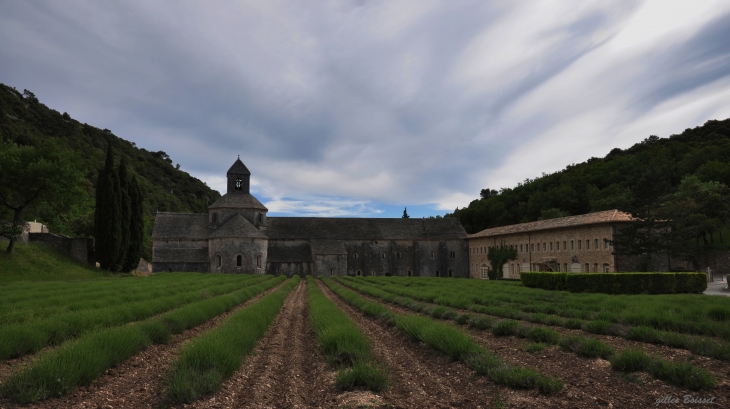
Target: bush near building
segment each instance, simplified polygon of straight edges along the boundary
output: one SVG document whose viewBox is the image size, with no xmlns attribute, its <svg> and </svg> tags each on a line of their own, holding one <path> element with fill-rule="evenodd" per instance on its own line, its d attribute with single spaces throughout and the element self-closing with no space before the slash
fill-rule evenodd
<svg viewBox="0 0 730 409">
<path fill-rule="evenodd" d="M 707 289 L 707 274 L 694 272 L 664 273 L 602 273 L 598 274 L 586 273 L 528 272 L 521 272 L 521 281 L 526 287 L 567 291 L 575 293 L 585 292 L 592 293 L 623 294 L 661 294 L 702 293 Z"/>
</svg>

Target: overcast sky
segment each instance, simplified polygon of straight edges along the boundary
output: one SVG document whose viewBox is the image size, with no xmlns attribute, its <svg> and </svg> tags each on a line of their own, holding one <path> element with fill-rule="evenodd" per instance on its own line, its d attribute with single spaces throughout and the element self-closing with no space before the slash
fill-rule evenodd
<svg viewBox="0 0 730 409">
<path fill-rule="evenodd" d="M 663 138 L 713 119 L 730 118 L 730 1 L 449 1 L 150 1 L 30 1 L 0 0 L 0 83 L 29 90 L 50 107 L 96 127 L 110 129 L 117 135 L 151 151 L 163 150 L 186 171 L 225 194 L 225 172 L 239 154 L 252 173 L 252 192 L 276 215 L 399 217 L 405 205 L 413 217 L 442 214 L 467 205 L 484 188 L 500 189 L 607 153 L 614 147 L 626 148 L 653 134 Z"/>
</svg>

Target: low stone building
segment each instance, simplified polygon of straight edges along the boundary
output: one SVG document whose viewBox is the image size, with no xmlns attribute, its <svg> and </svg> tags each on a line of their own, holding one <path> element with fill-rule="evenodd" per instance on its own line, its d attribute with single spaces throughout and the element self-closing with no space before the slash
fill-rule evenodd
<svg viewBox="0 0 730 409">
<path fill-rule="evenodd" d="M 503 266 L 503 276 L 507 278 L 519 278 L 521 271 L 603 272 L 627 271 L 631 269 L 631 263 L 616 255 L 609 241 L 614 239 L 615 231 L 633 220 L 631 215 L 617 210 L 610 210 L 581 215 L 558 218 L 487 229 L 468 236 L 469 248 L 470 277 L 487 278 L 489 263 L 487 256 L 489 248 L 502 244 L 514 246 L 519 257 Z"/>
<path fill-rule="evenodd" d="M 249 193 L 250 173 L 239 158 L 227 172 L 227 193 L 209 207 L 208 214 L 174 213 L 157 213 L 153 233 L 153 271 L 186 271 L 240 273 L 258 273 L 338 276 L 347 275 L 377 275 L 469 277 L 466 232 L 455 218 L 437 219 L 333 218 L 291 217 L 267 217 L 268 209 Z"/>
</svg>

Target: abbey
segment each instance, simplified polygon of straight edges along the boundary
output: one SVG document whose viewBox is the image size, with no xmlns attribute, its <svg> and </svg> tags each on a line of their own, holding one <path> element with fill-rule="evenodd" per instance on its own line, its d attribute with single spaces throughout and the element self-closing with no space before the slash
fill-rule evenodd
<svg viewBox="0 0 730 409">
<path fill-rule="evenodd" d="M 209 207 L 206 214 L 157 212 L 153 234 L 153 271 L 180 271 L 301 275 L 372 275 L 469 277 L 469 256 L 466 231 L 455 218 L 429 219 L 267 217 L 268 209 L 249 193 L 250 173 L 239 157 L 227 172 L 227 193 Z"/>
</svg>

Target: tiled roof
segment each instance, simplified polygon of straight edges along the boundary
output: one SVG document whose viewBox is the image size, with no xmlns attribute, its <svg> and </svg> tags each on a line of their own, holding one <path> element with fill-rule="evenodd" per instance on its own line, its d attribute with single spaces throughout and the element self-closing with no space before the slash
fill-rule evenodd
<svg viewBox="0 0 730 409">
<path fill-rule="evenodd" d="M 608 223 L 627 222 L 634 220 L 630 214 L 615 210 L 609 210 L 581 215 L 564 217 L 505 226 L 487 229 L 468 236 L 470 238 L 486 237 L 510 234 L 530 232 L 587 225 Z"/>
<path fill-rule="evenodd" d="M 265 233 L 271 239 L 317 239 L 340 240 L 444 240 L 463 239 L 467 237 L 467 233 L 455 218 L 433 219 L 369 218 L 323 218 L 301 217 L 271 217 L 267 219 L 268 227 Z"/>
<path fill-rule="evenodd" d="M 250 175 L 250 172 L 240 159 L 239 157 L 229 169 L 227 173 L 228 174 L 246 174 Z"/>
<path fill-rule="evenodd" d="M 343 242 L 339 240 L 328 240 L 319 239 L 311 241 L 312 252 L 314 255 L 321 254 L 328 255 L 343 254 L 347 255 L 347 250 L 346 250 Z"/>
<path fill-rule="evenodd" d="M 260 231 L 249 222 L 244 216 L 239 213 L 237 213 L 226 221 L 223 225 L 218 228 L 207 237 L 212 238 L 256 238 L 267 239 L 267 236 Z"/>
<path fill-rule="evenodd" d="M 269 241 L 269 244 L 267 252 L 267 262 L 299 262 L 303 261 L 307 262 L 312 261 L 310 246 L 307 242 L 302 243 L 302 242 L 294 244 L 290 243 L 280 243 Z"/>
<path fill-rule="evenodd" d="M 178 263 L 189 262 L 198 262 L 205 263 L 209 262 L 208 252 L 207 248 L 200 249 L 178 248 L 154 248 L 153 263 L 166 262 L 174 262 Z"/>
<path fill-rule="evenodd" d="M 228 193 L 224 195 L 211 205 L 210 204 L 209 209 L 224 208 L 252 209 L 268 210 L 265 206 L 258 201 L 255 197 L 246 193 L 234 192 L 232 193 Z"/>
<path fill-rule="evenodd" d="M 152 239 L 187 239 L 191 240 L 200 239 L 198 240 L 206 239 L 212 231 L 208 227 L 208 214 L 186 213 L 157 212 L 152 234 Z"/>
</svg>

